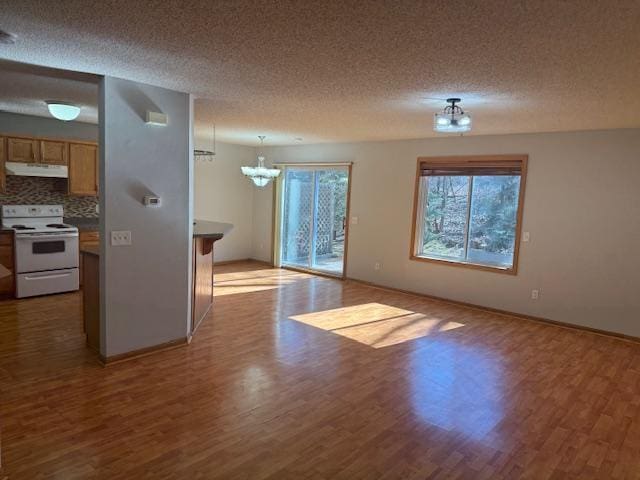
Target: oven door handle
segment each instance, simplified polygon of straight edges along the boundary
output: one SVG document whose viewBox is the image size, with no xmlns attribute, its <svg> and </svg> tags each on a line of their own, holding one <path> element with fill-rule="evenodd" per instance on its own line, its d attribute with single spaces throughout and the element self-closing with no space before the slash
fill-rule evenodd
<svg viewBox="0 0 640 480">
<path fill-rule="evenodd" d="M 64 272 L 66 273 L 50 274 L 44 274 L 37 276 L 24 276 L 25 281 L 26 280 L 33 280 L 50 279 L 67 277 L 72 274 L 70 273 L 72 272 Z"/>
<path fill-rule="evenodd" d="M 57 239 L 58 238 L 73 238 L 78 237 L 78 233 L 67 233 L 63 234 L 55 233 L 36 233 L 34 234 L 16 234 L 16 238 L 21 240 L 28 239 L 35 240 L 49 238 Z"/>
</svg>

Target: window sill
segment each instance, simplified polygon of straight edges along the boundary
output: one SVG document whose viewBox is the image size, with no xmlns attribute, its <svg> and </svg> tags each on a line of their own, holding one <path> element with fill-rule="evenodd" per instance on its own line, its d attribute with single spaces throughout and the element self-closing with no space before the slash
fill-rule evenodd
<svg viewBox="0 0 640 480">
<path fill-rule="evenodd" d="M 423 262 L 440 264 L 479 270 L 510 275 L 517 275 L 517 268 L 515 265 L 511 267 L 504 267 L 492 266 L 460 261 L 435 258 L 423 256 L 411 255 L 410 260 Z"/>
</svg>

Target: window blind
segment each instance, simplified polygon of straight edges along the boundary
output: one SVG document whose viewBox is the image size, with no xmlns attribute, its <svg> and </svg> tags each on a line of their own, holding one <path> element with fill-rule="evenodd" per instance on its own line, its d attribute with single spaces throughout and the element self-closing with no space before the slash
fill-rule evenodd
<svg viewBox="0 0 640 480">
<path fill-rule="evenodd" d="M 468 160 L 452 158 L 432 159 L 425 159 L 420 161 L 420 176 L 427 176 L 521 176 L 523 168 L 523 160 L 516 158 L 494 159 L 480 160 L 472 159 Z"/>
</svg>

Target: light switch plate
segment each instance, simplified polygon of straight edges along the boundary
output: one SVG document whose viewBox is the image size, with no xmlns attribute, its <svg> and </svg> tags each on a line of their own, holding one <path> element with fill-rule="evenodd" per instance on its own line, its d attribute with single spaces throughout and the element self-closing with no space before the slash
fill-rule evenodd
<svg viewBox="0 0 640 480">
<path fill-rule="evenodd" d="M 529 242 L 530 240 L 530 232 L 526 231 L 527 232 L 523 232 L 522 239 L 523 242 Z"/>
<path fill-rule="evenodd" d="M 357 225 L 359 221 L 359 217 L 357 216 L 352 216 L 351 219 L 351 224 L 353 225 Z"/>
<path fill-rule="evenodd" d="M 132 241 L 131 240 L 131 231 L 111 231 L 111 246 L 122 246 L 131 245 Z"/>
</svg>

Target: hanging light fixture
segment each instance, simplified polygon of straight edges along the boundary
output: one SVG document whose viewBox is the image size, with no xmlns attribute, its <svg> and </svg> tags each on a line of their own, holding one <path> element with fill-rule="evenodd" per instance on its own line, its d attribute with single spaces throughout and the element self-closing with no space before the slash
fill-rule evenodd
<svg viewBox="0 0 640 480">
<path fill-rule="evenodd" d="M 64 121 L 72 121 L 76 119 L 79 115 L 81 108 L 74 104 L 68 102 L 58 101 L 46 101 L 47 106 L 50 114 L 55 118 Z"/>
<path fill-rule="evenodd" d="M 445 107 L 442 113 L 436 113 L 434 119 L 434 131 L 442 133 L 461 133 L 470 131 L 472 126 L 472 120 L 470 115 L 466 113 L 457 105 L 461 100 L 460 98 L 449 98 L 445 101 L 450 104 Z"/>
<path fill-rule="evenodd" d="M 265 157 L 262 152 L 263 142 L 266 137 L 264 136 L 257 136 L 260 140 L 260 152 L 257 157 L 258 163 L 257 167 L 242 166 L 241 170 L 243 174 L 251 179 L 256 186 L 261 187 L 265 186 L 273 179 L 277 178 L 281 171 L 278 169 L 269 169 L 264 166 Z"/>
</svg>

